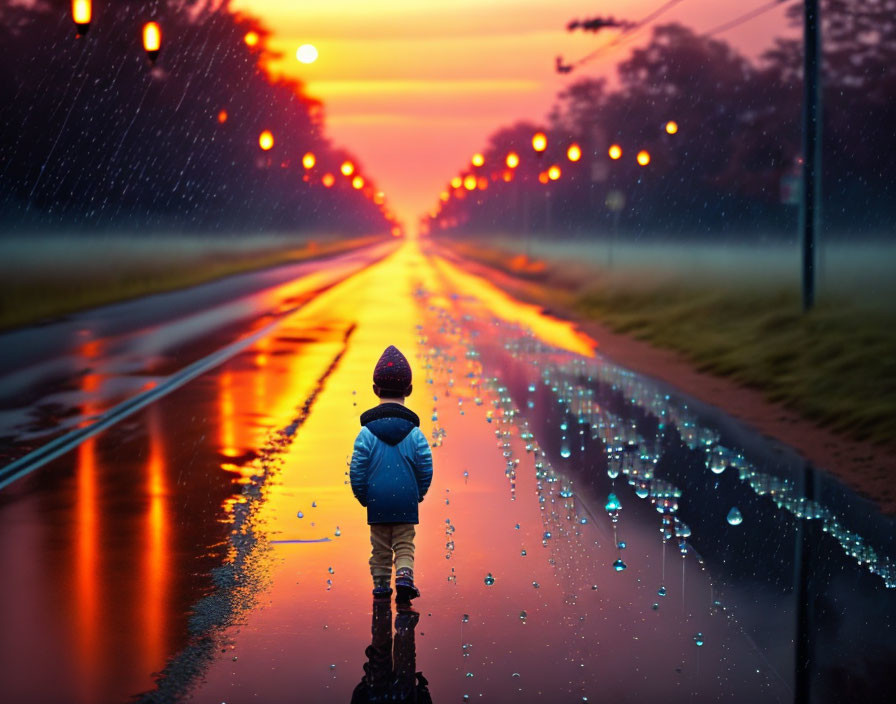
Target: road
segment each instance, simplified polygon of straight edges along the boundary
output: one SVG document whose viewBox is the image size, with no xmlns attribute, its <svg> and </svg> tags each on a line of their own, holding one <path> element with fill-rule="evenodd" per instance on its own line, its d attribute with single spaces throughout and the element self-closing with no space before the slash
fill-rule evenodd
<svg viewBox="0 0 896 704">
<path fill-rule="evenodd" d="M 25 399 L 5 421 L 14 430 L 30 417 L 29 440 L 4 447 L 9 459 L 67 431 L 88 428 L 118 403 L 165 386 L 180 370 L 241 339 L 246 343 L 0 491 L 0 603 L 4 603 L 0 645 L 5 702 L 195 701 L 200 702 L 365 702 L 363 676 L 409 688 L 420 671 L 435 702 L 792 701 L 801 686 L 796 660 L 800 565 L 806 557 L 812 581 L 811 701 L 890 701 L 896 606 L 892 523 L 825 475 L 805 473 L 801 461 L 721 414 L 595 354 L 598 342 L 410 241 L 397 248 L 307 266 L 283 279 L 235 291 L 225 316 L 202 287 L 173 297 L 183 314 L 131 319 L 128 332 L 61 320 L 76 337 L 54 355 L 49 341 L 66 338 L 57 326 L 31 332 L 33 365 L 23 356 L 6 397 Z M 421 509 L 417 538 L 418 618 L 372 607 L 367 519 L 347 486 L 348 461 L 361 412 L 376 402 L 371 390 L 372 366 L 388 344 L 399 346 L 413 363 L 415 391 L 408 401 L 433 447 L 435 478 Z M 816 501 L 805 501 L 804 475 L 818 478 Z"/>
</svg>

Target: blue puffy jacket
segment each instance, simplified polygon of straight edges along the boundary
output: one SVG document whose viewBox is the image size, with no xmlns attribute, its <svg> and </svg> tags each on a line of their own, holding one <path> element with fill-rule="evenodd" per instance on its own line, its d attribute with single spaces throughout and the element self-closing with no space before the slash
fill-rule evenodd
<svg viewBox="0 0 896 704">
<path fill-rule="evenodd" d="M 430 446 L 419 426 L 419 416 L 402 404 L 387 402 L 366 411 L 360 417 L 362 428 L 355 440 L 350 470 L 350 482 L 354 495 L 360 503 L 368 508 L 368 523 L 418 523 L 418 505 L 428 490 L 432 477 L 432 458 Z"/>
</svg>

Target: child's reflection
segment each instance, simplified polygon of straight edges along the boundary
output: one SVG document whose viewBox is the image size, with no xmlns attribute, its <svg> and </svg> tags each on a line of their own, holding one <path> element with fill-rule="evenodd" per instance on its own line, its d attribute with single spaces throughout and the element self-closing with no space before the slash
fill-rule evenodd
<svg viewBox="0 0 896 704">
<path fill-rule="evenodd" d="M 395 633 L 393 646 L 391 602 L 382 600 L 374 600 L 372 623 L 372 642 L 364 651 L 368 659 L 363 668 L 365 673 L 352 695 L 351 704 L 390 702 L 402 703 L 431 704 L 432 700 L 428 688 L 428 682 L 421 672 L 416 672 L 415 628 L 419 618 L 419 613 L 409 608 L 399 608 L 395 620 Z"/>
</svg>

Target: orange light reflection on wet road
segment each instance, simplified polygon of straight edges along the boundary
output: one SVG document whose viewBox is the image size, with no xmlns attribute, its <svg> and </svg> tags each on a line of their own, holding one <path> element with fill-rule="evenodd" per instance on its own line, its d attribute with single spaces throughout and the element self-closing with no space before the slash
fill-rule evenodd
<svg viewBox="0 0 896 704">
<path fill-rule="evenodd" d="M 146 489 L 149 502 L 146 518 L 142 581 L 145 589 L 142 606 L 143 630 L 143 670 L 152 673 L 166 658 L 165 650 L 170 612 L 168 597 L 171 559 L 168 534 L 171 518 L 169 510 L 165 460 L 164 431 L 161 426 L 158 405 L 152 405 L 148 411 L 149 431 L 149 456 L 146 469 L 147 473 Z"/>
</svg>

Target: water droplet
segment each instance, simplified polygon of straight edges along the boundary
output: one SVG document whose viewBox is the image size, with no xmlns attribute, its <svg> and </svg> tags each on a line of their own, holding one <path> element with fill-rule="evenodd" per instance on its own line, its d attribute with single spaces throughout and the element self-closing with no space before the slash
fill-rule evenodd
<svg viewBox="0 0 896 704">
<path fill-rule="evenodd" d="M 614 567 L 616 571 L 621 571 L 625 569 L 626 569 L 626 565 L 622 559 L 618 557 L 618 559 L 614 561 L 613 566 Z"/>
<path fill-rule="evenodd" d="M 699 647 L 703 645 L 704 643 L 703 633 L 699 632 L 694 636 L 694 641 L 697 646 Z"/>
<path fill-rule="evenodd" d="M 516 524 L 515 525 L 515 529 L 519 530 L 520 528 L 520 524 L 518 523 Z"/>
<path fill-rule="evenodd" d="M 737 507 L 733 507 L 729 512 L 727 516 L 727 521 L 730 525 L 735 526 L 739 525 L 743 522 L 743 517 L 741 513 Z"/>
<path fill-rule="evenodd" d="M 612 512 L 621 510 L 621 505 L 615 493 L 610 493 L 607 502 L 605 506 L 605 511 Z"/>
<path fill-rule="evenodd" d="M 660 586 L 657 592 L 658 596 L 665 597 L 667 593 L 665 586 Z"/>
<path fill-rule="evenodd" d="M 538 589 L 540 585 L 539 584 L 537 581 L 533 581 L 532 584 L 535 589 Z"/>
<path fill-rule="evenodd" d="M 655 603 L 652 604 L 652 609 L 656 611 L 657 610 L 659 609 L 659 604 L 655 602 Z"/>
<path fill-rule="evenodd" d="M 551 539 L 552 535 L 550 531 L 545 531 L 543 535 L 543 539 L 546 540 L 547 540 Z"/>
<path fill-rule="evenodd" d="M 619 541 L 617 544 L 617 548 L 620 549 L 626 549 L 627 545 L 625 541 Z"/>
<path fill-rule="evenodd" d="M 462 619 L 462 623 L 467 623 L 469 620 L 469 614 L 463 614 Z"/>
<path fill-rule="evenodd" d="M 467 678 L 471 678 L 474 677 L 473 673 L 471 672 L 467 672 L 466 675 Z"/>
<path fill-rule="evenodd" d="M 519 677 L 520 679 L 520 674 L 516 672 L 512 673 L 512 678 L 518 679 Z"/>
<path fill-rule="evenodd" d="M 335 670 L 336 665 L 334 664 L 330 664 L 329 669 L 332 670 L 330 671 Z"/>
<path fill-rule="evenodd" d="M 330 566 L 329 568 L 328 566 L 328 571 L 330 574 L 334 574 L 334 570 L 332 566 Z"/>
<path fill-rule="evenodd" d="M 301 519 L 302 517 L 303 519 L 304 515 L 302 511 L 300 511 L 297 513 L 297 517 Z"/>
<path fill-rule="evenodd" d="M 527 555 L 527 551 L 524 549 L 522 549 L 521 552 L 521 556 L 525 556 Z"/>
<path fill-rule="evenodd" d="M 592 585 L 592 590 L 598 590 L 598 586 L 599 585 L 596 584 Z"/>
<path fill-rule="evenodd" d="M 489 572 L 484 579 L 484 582 L 486 586 L 490 586 L 494 584 L 495 580 L 491 573 Z"/>
<path fill-rule="evenodd" d="M 313 509 L 317 507 L 316 501 L 313 501 L 311 505 Z"/>
<path fill-rule="evenodd" d="M 524 621 L 527 619 L 527 613 L 525 610 L 521 610 L 520 614 L 520 618 L 523 622 Z"/>
<path fill-rule="evenodd" d="M 571 452 L 569 444 L 565 439 L 561 444 L 560 455 L 565 459 L 571 457 Z"/>
<path fill-rule="evenodd" d="M 341 531 L 339 527 L 337 526 L 335 531 L 334 534 L 337 537 L 341 536 Z"/>
</svg>

